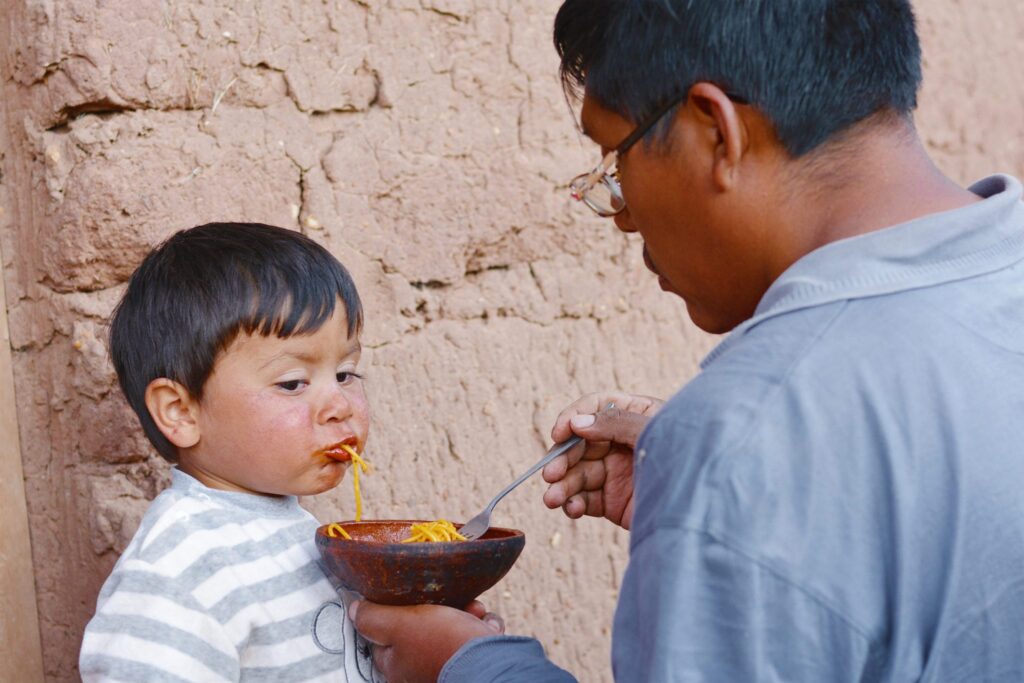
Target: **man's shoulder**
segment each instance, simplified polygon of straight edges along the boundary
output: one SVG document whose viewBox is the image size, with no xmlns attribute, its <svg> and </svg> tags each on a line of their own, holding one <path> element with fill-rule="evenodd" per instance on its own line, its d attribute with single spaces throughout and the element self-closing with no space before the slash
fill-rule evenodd
<svg viewBox="0 0 1024 683">
<path fill-rule="evenodd" d="M 932 367 L 911 324 L 904 320 L 887 324 L 889 303 L 875 302 L 864 308 L 861 301 L 839 301 L 766 320 L 733 342 L 660 410 L 641 438 L 639 476 L 654 499 L 688 519 L 729 519 L 732 526 L 743 527 L 745 517 L 776 513 L 809 491 L 827 498 L 833 486 L 837 495 L 869 494 L 888 466 L 887 458 L 897 454 L 901 412 L 924 413 L 929 397 L 922 397 L 919 406 L 904 406 L 928 390 L 906 378 L 923 375 Z M 742 490 L 748 498 L 742 501 L 721 492 Z"/>
<path fill-rule="evenodd" d="M 780 393 L 801 390 L 793 385 L 804 381 L 797 371 L 809 363 L 830 362 L 822 360 L 822 347 L 830 347 L 840 340 L 844 343 L 851 341 L 843 334 L 835 334 L 834 328 L 846 313 L 848 302 L 839 302 L 792 313 L 783 317 L 768 320 L 734 338 L 728 338 L 709 356 L 702 371 L 671 397 L 659 411 L 647 432 L 655 446 L 658 441 L 687 441 L 706 454 L 747 433 L 766 410 L 780 407 L 776 399 Z M 855 357 L 844 354 L 840 361 L 854 363 Z"/>
</svg>

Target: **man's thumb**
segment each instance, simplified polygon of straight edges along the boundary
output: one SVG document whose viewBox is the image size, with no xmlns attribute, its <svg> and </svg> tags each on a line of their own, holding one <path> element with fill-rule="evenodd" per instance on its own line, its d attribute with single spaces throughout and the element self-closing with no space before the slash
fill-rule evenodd
<svg viewBox="0 0 1024 683">
<path fill-rule="evenodd" d="M 651 417 L 614 408 L 594 415 L 577 415 L 572 418 L 571 423 L 574 432 L 590 441 L 608 441 L 634 447 L 641 432 Z"/>
<path fill-rule="evenodd" d="M 595 422 L 595 415 L 591 414 L 580 414 L 572 417 L 570 421 L 571 425 L 574 430 L 579 429 L 585 429 L 591 427 Z"/>
<path fill-rule="evenodd" d="M 359 600 L 351 603 L 348 610 L 348 616 L 359 633 L 369 641 L 375 644 L 381 644 L 378 634 L 382 627 L 379 619 L 387 609 L 371 602 Z"/>
</svg>

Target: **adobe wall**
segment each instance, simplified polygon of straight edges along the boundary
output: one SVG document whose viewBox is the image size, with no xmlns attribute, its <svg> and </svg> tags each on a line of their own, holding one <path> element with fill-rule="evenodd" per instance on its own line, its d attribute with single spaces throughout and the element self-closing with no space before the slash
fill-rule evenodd
<svg viewBox="0 0 1024 683">
<path fill-rule="evenodd" d="M 680 303 L 660 293 L 640 262 L 640 243 L 567 202 L 565 181 L 596 161 L 596 150 L 577 135 L 557 82 L 550 30 L 557 3 L 550 0 L 350 0 L 271 2 L 197 0 L 27 0 L 0 8 L 0 56 L 3 76 L 0 121 L 0 230 L 21 443 L 46 679 L 73 681 L 80 636 L 101 584 L 152 498 L 167 481 L 167 467 L 145 442 L 117 390 L 106 352 L 104 324 L 131 270 L 148 248 L 177 229 L 212 220 L 259 220 L 301 230 L 327 245 L 354 273 L 366 304 L 365 364 L 375 417 L 367 455 L 377 469 L 364 483 L 366 517 L 466 517 L 544 449 L 557 409 L 581 393 L 609 386 L 666 396 L 691 376 L 714 341 L 691 326 Z M 1018 0 L 932 0 L 918 3 L 927 67 L 918 126 L 941 167 L 964 183 L 998 170 L 1024 175 L 1024 8 Z M 504 501 L 495 521 L 525 529 L 530 540 L 519 564 L 485 600 L 506 617 L 510 632 L 538 635 L 554 659 L 586 681 L 607 681 L 611 614 L 626 558 L 627 536 L 591 519 L 575 524 L 542 508 L 539 477 Z M 352 516 L 349 481 L 307 505 L 322 519 Z"/>
</svg>

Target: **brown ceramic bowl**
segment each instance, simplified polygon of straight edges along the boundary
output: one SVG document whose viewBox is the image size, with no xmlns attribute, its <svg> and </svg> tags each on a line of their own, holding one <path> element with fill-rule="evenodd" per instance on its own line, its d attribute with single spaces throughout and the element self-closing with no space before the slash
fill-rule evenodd
<svg viewBox="0 0 1024 683">
<path fill-rule="evenodd" d="M 353 539 L 333 538 L 326 534 L 327 525 L 317 528 L 316 543 L 327 570 L 347 588 L 374 602 L 390 605 L 438 604 L 462 608 L 498 582 L 515 563 L 525 544 L 525 535 L 521 531 L 492 527 L 480 538 L 472 541 L 400 543 L 410 536 L 410 526 L 423 520 L 376 520 L 338 522 Z"/>
</svg>

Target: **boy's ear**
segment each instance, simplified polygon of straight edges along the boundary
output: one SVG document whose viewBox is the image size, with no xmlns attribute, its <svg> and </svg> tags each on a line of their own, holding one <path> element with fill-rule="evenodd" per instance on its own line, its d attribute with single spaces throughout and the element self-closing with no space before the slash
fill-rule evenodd
<svg viewBox="0 0 1024 683">
<path fill-rule="evenodd" d="M 198 404 L 183 385 L 167 378 L 158 378 L 149 383 L 145 392 L 145 403 L 152 418 L 164 436 L 179 449 L 192 447 L 200 440 L 200 430 L 198 422 Z"/>
</svg>

